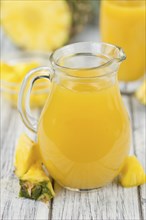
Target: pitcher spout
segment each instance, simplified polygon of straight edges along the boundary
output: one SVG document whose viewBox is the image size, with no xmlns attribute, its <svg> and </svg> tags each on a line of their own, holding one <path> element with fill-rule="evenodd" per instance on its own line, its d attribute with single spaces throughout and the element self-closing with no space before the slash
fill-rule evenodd
<svg viewBox="0 0 146 220">
<path fill-rule="evenodd" d="M 119 46 L 116 46 L 118 49 L 119 50 L 118 57 L 116 58 L 118 62 L 122 62 L 126 59 L 126 55 L 122 48 L 118 47 Z"/>
<path fill-rule="evenodd" d="M 107 63 L 106 63 L 102 66 L 103 71 L 107 74 L 112 73 L 117 73 L 120 65 L 126 58 L 126 55 L 122 48 L 118 47 L 119 46 L 109 44 L 105 44 L 106 46 L 105 53 L 108 58 Z"/>
</svg>

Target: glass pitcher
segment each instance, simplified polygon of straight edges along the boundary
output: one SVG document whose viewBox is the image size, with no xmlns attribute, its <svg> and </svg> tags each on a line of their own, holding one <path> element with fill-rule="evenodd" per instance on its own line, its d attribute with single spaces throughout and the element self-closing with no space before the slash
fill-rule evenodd
<svg viewBox="0 0 146 220">
<path fill-rule="evenodd" d="M 124 52 L 116 46 L 103 43 L 92 43 L 86 42 L 84 43 L 77 43 L 65 46 L 55 51 L 50 58 L 51 63 L 49 67 L 42 67 L 34 69 L 26 76 L 22 84 L 19 97 L 18 109 L 26 126 L 32 131 L 37 134 L 39 149 L 42 160 L 52 177 L 62 186 L 69 189 L 78 190 L 85 190 L 94 189 L 105 185 L 112 181 L 118 174 L 129 151 L 130 143 L 130 122 L 119 91 L 117 76 L 117 72 L 120 64 L 125 58 Z M 34 82 L 41 78 L 45 78 L 51 82 L 50 92 L 47 100 L 38 122 L 31 113 L 29 105 L 29 99 L 31 90 Z"/>
</svg>

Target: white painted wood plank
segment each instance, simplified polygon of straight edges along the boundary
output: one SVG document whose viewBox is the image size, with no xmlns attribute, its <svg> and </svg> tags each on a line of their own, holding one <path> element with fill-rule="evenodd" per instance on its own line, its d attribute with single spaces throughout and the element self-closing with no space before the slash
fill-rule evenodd
<svg viewBox="0 0 146 220">
<path fill-rule="evenodd" d="M 14 45 L 11 40 L 5 33 L 1 27 L 0 28 L 0 36 L 1 40 L 0 38 L 1 42 L 1 56 L 4 57 L 2 56 L 7 55 L 7 53 L 15 52 L 15 51 L 20 49 Z"/>
<path fill-rule="evenodd" d="M 136 220 L 140 219 L 139 212 L 137 197 L 137 192 L 136 188 L 129 189 L 125 189 L 119 186 L 118 187 L 116 182 L 115 182 L 107 186 L 100 189 L 96 192 L 82 193 L 74 192 L 70 192 L 63 189 L 60 190 L 53 202 L 52 219 L 55 220 L 64 220 L 68 219 L 89 220 L 91 219 L 96 220 L 125 220 L 123 219 L 130 220 L 128 219 Z M 58 191 L 58 185 L 56 185 L 56 191 Z"/>
<path fill-rule="evenodd" d="M 48 219 L 48 209 L 47 205 L 43 204 L 40 202 L 36 202 L 32 200 L 23 199 L 18 198 L 18 193 L 19 189 L 18 180 L 17 180 L 14 178 L 11 178 L 7 179 L 3 179 L 1 183 L 2 187 L 2 191 L 1 196 L 2 196 L 1 203 L 2 203 L 1 208 L 1 219 L 6 220 L 18 220 L 25 219 L 30 220 L 34 219 L 41 220 L 39 219 L 46 220 Z"/>
<path fill-rule="evenodd" d="M 133 97 L 132 100 L 132 105 L 133 125 L 133 129 L 134 143 L 135 143 L 134 147 L 135 153 L 138 158 L 142 164 L 146 173 L 146 107 L 142 105 Z M 139 189 L 140 199 L 142 207 L 142 211 L 141 209 L 143 219 L 146 219 L 146 184 L 145 184 L 139 187 Z"/>
<path fill-rule="evenodd" d="M 48 206 L 40 202 L 36 202 L 31 200 L 20 198 L 18 197 L 19 187 L 18 180 L 13 173 L 14 168 L 13 165 L 14 150 L 16 145 L 17 140 L 20 134 L 25 131 L 32 137 L 35 136 L 28 132 L 28 131 L 24 126 L 16 110 L 7 105 L 7 107 L 3 101 L 1 112 L 2 119 L 1 126 L 2 135 L 1 144 L 1 215 L 0 219 L 5 220 L 47 220 L 50 215 L 50 205 Z"/>
<path fill-rule="evenodd" d="M 107 186 L 100 189 L 96 192 L 88 192 L 84 193 L 72 192 L 62 189 L 56 184 L 55 189 L 57 192 L 57 196 L 54 198 L 52 206 L 52 220 L 69 220 L 73 219 L 86 220 L 91 220 L 89 219 L 96 220 L 140 220 L 141 216 L 139 210 L 139 199 L 138 194 L 137 187 L 127 189 L 122 187 L 117 184 L 116 180 L 114 182 Z M 131 119 L 131 113 L 129 103 L 129 98 L 123 96 L 123 99 L 128 109 Z M 130 151 L 133 153 L 133 150 Z"/>
</svg>

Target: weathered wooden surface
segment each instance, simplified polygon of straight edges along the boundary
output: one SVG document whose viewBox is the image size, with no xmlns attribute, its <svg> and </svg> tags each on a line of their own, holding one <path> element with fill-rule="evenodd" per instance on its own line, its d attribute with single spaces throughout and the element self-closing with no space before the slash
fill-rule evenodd
<svg viewBox="0 0 146 220">
<path fill-rule="evenodd" d="M 71 192 L 63 189 L 56 184 L 55 185 L 56 197 L 52 200 L 48 206 L 40 202 L 36 202 L 26 199 L 18 198 L 19 185 L 17 180 L 13 173 L 14 168 L 13 165 L 13 155 L 17 139 L 23 131 L 27 132 L 32 138 L 32 135 L 24 126 L 15 108 L 11 108 L 3 99 L 1 102 L 1 178 L 1 200 L 0 219 L 5 220 L 78 220 L 142 220 L 146 219 L 146 194 L 145 185 L 133 188 L 125 189 L 118 185 L 116 181 L 105 187 L 100 189 L 96 192 L 86 193 Z M 134 97 L 130 96 L 128 97 L 124 96 L 123 98 L 131 119 L 133 135 L 133 142 L 131 152 L 131 154 L 136 154 L 146 170 L 145 157 L 146 153 L 145 148 L 145 131 L 146 121 L 145 109 Z M 3 44 L 4 51 L 7 51 L 10 46 L 6 40 Z"/>
</svg>

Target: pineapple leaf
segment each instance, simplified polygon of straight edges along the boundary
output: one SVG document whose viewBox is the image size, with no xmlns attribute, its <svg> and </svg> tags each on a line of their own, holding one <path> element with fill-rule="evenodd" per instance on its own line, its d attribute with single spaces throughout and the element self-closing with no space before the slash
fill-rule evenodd
<svg viewBox="0 0 146 220">
<path fill-rule="evenodd" d="M 20 187 L 21 185 L 19 196 L 22 197 L 23 197 L 35 200 L 39 200 L 45 202 L 49 201 L 50 199 L 54 197 L 54 192 L 50 182 L 44 181 L 45 182 L 35 183 L 35 184 L 28 181 L 26 181 L 20 180 Z"/>
</svg>

